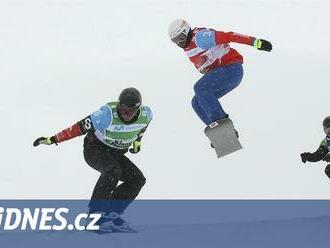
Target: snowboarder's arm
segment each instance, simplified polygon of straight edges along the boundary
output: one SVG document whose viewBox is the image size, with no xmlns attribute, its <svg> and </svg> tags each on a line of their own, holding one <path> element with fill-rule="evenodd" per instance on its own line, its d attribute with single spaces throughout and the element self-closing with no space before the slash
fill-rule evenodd
<svg viewBox="0 0 330 248">
<path fill-rule="evenodd" d="M 138 135 L 136 140 L 133 143 L 133 148 L 130 148 L 129 151 L 134 154 L 138 153 L 141 149 L 141 141 L 144 134 L 151 121 L 153 117 L 153 115 L 151 109 L 149 107 L 145 107 L 146 109 L 147 115 L 149 119 L 148 125 L 144 128 L 142 129 Z"/>
<path fill-rule="evenodd" d="M 215 36 L 216 44 L 231 43 L 231 42 L 249 45 L 253 46 L 256 39 L 256 38 L 250 36 L 237 33 L 233 32 L 229 32 L 215 31 Z"/>
<path fill-rule="evenodd" d="M 99 130 L 107 128 L 110 124 L 112 120 L 112 112 L 111 108 L 106 105 L 102 107 L 101 108 L 101 109 L 95 112 L 83 119 L 78 122 L 72 126 L 56 134 L 55 137 L 56 142 L 59 143 L 73 138 L 79 136 L 86 134 L 88 132 L 94 132 L 95 130 Z"/>
<path fill-rule="evenodd" d="M 95 130 L 99 130 L 107 128 L 110 124 L 112 120 L 112 112 L 111 108 L 106 105 L 97 111 L 83 119 L 79 121 L 75 124 L 50 137 L 41 137 L 35 140 L 33 144 L 35 146 L 42 144 L 48 145 L 61 143 L 62 142 L 85 134 L 88 132 L 94 132 Z"/>
<path fill-rule="evenodd" d="M 141 148 L 141 140 L 145 131 L 147 127 L 145 127 L 145 128 L 141 130 L 141 131 L 138 135 L 137 139 L 134 141 L 133 141 L 132 145 L 133 147 L 129 149 L 130 153 L 135 154 L 139 152 L 140 152 Z"/>
<path fill-rule="evenodd" d="M 146 130 L 150 123 L 153 118 L 153 114 L 150 108 L 146 106 L 145 105 L 145 110 L 149 120 L 148 123 L 148 125 L 140 131 L 140 132 L 137 139 L 138 141 L 142 141 L 141 140 Z"/>
<path fill-rule="evenodd" d="M 216 44 L 229 43 L 231 42 L 244 44 L 253 46 L 259 50 L 262 50 L 270 52 L 272 49 L 272 45 L 269 41 L 262 39 L 258 39 L 254 37 L 237 33 L 233 32 L 229 32 L 215 31 L 215 36 Z"/>
<path fill-rule="evenodd" d="M 301 158 L 303 163 L 305 163 L 307 161 L 312 162 L 316 162 L 320 161 L 326 156 L 328 152 L 328 148 L 326 146 L 322 145 L 320 145 L 320 147 L 313 153 L 306 152 L 301 154 Z"/>
<path fill-rule="evenodd" d="M 249 45 L 253 45 L 255 40 L 255 38 L 250 36 L 242 35 L 237 33 L 231 32 L 226 33 L 221 31 L 217 31 L 210 29 L 203 29 L 196 33 L 195 38 L 195 42 L 197 46 L 203 49 L 208 49 L 217 45 L 222 44 L 226 44 L 232 42 L 240 43 Z"/>
<path fill-rule="evenodd" d="M 87 117 L 79 121 L 75 124 L 70 127 L 65 129 L 54 135 L 55 141 L 57 144 L 62 142 L 85 134 L 89 131 L 93 131 L 96 129 L 94 129 L 92 121 L 91 116 L 87 116 Z"/>
<path fill-rule="evenodd" d="M 254 37 L 233 32 L 229 32 L 217 31 L 210 29 L 204 29 L 196 33 L 195 38 L 195 42 L 197 46 L 203 49 L 208 49 L 217 45 L 231 43 L 231 42 L 249 45 L 253 46 L 260 50 L 271 51 L 272 47 L 271 43 L 267 41 L 262 39 L 258 39 Z"/>
</svg>

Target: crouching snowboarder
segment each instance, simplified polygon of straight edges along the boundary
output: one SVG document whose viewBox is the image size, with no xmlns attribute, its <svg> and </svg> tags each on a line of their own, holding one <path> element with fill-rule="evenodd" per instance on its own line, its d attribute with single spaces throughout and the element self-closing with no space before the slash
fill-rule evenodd
<svg viewBox="0 0 330 248">
<path fill-rule="evenodd" d="M 229 43 L 234 42 L 249 45 L 261 50 L 270 52 L 272 49 L 272 44 L 268 41 L 232 32 L 217 31 L 213 29 L 192 27 L 183 19 L 177 19 L 170 24 L 168 32 L 171 41 L 184 50 L 189 59 L 200 73 L 205 75 L 197 81 L 194 87 L 195 96 L 192 99 L 192 107 L 199 117 L 206 125 L 205 133 L 209 138 L 219 157 L 226 155 L 242 148 L 238 140 L 238 133 L 234 128 L 233 124 L 228 115 L 223 109 L 218 100 L 239 85 L 243 76 L 243 57 L 237 51 L 230 47 Z"/>
<path fill-rule="evenodd" d="M 322 160 L 330 163 L 330 116 L 329 116 L 324 119 L 323 124 L 323 128 L 326 135 L 326 137 L 322 140 L 320 145 L 318 149 L 313 153 L 307 152 L 305 152 L 300 155 L 303 163 L 310 162 L 317 162 Z M 326 176 L 327 175 L 330 179 L 330 164 L 328 164 L 325 169 Z"/>
<path fill-rule="evenodd" d="M 37 146 L 41 144 L 46 145 L 57 144 L 75 137 L 87 134 L 84 139 L 84 147 L 83 152 L 85 160 L 89 166 L 101 173 L 93 192 L 89 206 L 89 213 L 93 213 L 97 212 L 102 214 L 102 218 L 98 222 L 101 230 L 118 231 L 125 231 L 130 229 L 127 223 L 120 216 L 129 204 L 136 198 L 146 181 L 144 176 L 137 166 L 124 155 L 128 150 L 132 153 L 138 153 L 141 148 L 141 139 L 149 124 L 152 119 L 152 113 L 149 107 L 142 105 L 142 100 L 140 92 L 134 88 L 126 88 L 120 93 L 119 100 L 108 103 L 95 112 L 68 128 L 50 137 L 41 137 L 35 140 L 33 145 Z M 123 182 L 117 187 L 119 181 Z"/>
</svg>

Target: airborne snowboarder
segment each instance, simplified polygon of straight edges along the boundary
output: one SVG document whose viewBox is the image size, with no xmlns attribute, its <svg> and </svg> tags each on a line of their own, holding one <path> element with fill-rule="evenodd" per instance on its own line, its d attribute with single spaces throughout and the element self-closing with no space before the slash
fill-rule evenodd
<svg viewBox="0 0 330 248">
<path fill-rule="evenodd" d="M 232 32 L 217 31 L 213 29 L 192 27 L 183 19 L 177 19 L 170 23 L 168 33 L 171 41 L 184 50 L 186 54 L 199 72 L 204 74 L 197 82 L 194 86 L 195 95 L 192 99 L 192 104 L 193 108 L 201 120 L 206 124 L 205 133 L 210 138 L 212 145 L 216 150 L 219 157 L 226 155 L 241 148 L 238 138 L 238 133 L 234 128 L 233 124 L 228 115 L 223 109 L 218 100 L 239 85 L 243 76 L 243 57 L 237 51 L 230 47 L 229 43 L 234 42 L 249 45 L 261 50 L 270 52 L 272 49 L 272 45 L 269 41 L 248 36 Z"/>
<path fill-rule="evenodd" d="M 330 115 L 323 120 L 323 129 L 326 135 L 326 137 L 321 141 L 320 145 L 316 151 L 314 153 L 306 152 L 300 154 L 302 162 L 304 163 L 309 162 L 317 162 L 322 160 L 328 162 L 330 162 Z M 330 179 L 330 164 L 328 164 L 325 169 L 326 176 L 327 175 Z"/>
<path fill-rule="evenodd" d="M 102 213 L 102 218 L 99 220 L 100 230 L 119 231 L 131 230 L 126 221 L 120 217 L 120 216 L 126 208 L 137 196 L 145 183 L 145 177 L 135 164 L 128 159 L 125 155 L 128 150 L 134 154 L 139 152 L 141 148 L 141 139 L 149 124 L 152 119 L 152 113 L 149 107 L 142 105 L 142 100 L 140 92 L 134 88 L 126 88 L 120 93 L 118 101 L 109 102 L 98 110 L 70 127 L 50 137 L 41 137 L 35 140 L 33 144 L 35 147 L 41 144 L 46 145 L 57 144 L 81 135 L 87 134 L 84 139 L 84 148 L 83 152 L 85 160 L 89 166 L 101 173 L 101 174 L 94 188 L 89 207 L 89 213 L 93 213 L 98 212 Z M 123 182 L 118 186 L 118 180 Z"/>
</svg>

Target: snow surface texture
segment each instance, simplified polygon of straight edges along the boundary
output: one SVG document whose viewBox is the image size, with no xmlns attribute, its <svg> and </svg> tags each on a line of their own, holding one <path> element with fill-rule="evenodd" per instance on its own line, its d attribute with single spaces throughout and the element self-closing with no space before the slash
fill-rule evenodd
<svg viewBox="0 0 330 248">
<path fill-rule="evenodd" d="M 329 112 L 327 98 L 329 93 L 328 60 L 330 53 L 330 34 L 328 30 L 330 1 L 125 1 L 17 1 L 1 0 L 0 5 L 0 108 L 2 119 L 0 126 L 2 131 L 0 145 L 0 198 L 89 198 L 98 176 L 97 172 L 87 166 L 82 155 L 82 137 L 57 146 L 32 148 L 32 142 L 36 137 L 51 135 L 69 126 L 96 110 L 104 103 L 117 98 L 121 89 L 128 86 L 134 86 L 140 89 L 143 95 L 143 101 L 153 109 L 154 119 L 143 140 L 141 153 L 130 157 L 144 172 L 148 181 L 138 197 L 146 199 L 194 198 L 198 199 L 221 198 L 304 198 L 308 199 L 323 198 L 330 199 L 329 180 L 323 173 L 324 164 L 302 165 L 299 156 L 301 152 L 315 150 L 323 136 L 321 121 Z M 167 34 L 168 23 L 178 17 L 184 17 L 194 26 L 204 26 L 227 31 L 234 31 L 270 40 L 275 45 L 272 53 L 258 51 L 248 46 L 233 44 L 245 57 L 245 76 L 240 86 L 221 100 L 240 134 L 240 140 L 245 149 L 218 160 L 203 132 L 204 126 L 192 110 L 190 103 L 193 93 L 193 85 L 201 76 L 195 69 L 183 52 L 169 41 Z"/>
</svg>

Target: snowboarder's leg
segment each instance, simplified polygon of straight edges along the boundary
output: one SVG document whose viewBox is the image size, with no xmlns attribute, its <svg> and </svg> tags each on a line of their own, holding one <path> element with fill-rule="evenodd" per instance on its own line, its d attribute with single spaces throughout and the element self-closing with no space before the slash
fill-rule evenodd
<svg viewBox="0 0 330 248">
<path fill-rule="evenodd" d="M 215 121 L 225 118 L 226 114 L 219 103 L 218 99 L 226 94 L 233 89 L 238 86 L 242 79 L 243 75 L 243 69 L 241 64 L 233 64 L 226 66 L 217 68 L 210 72 L 204 75 L 194 86 L 195 96 L 199 105 L 198 107 L 194 106 L 194 110 L 198 112 L 198 116 L 203 117 L 203 120 L 207 126 L 208 125 Z"/>
<path fill-rule="evenodd" d="M 112 152 L 101 142 L 93 135 L 87 134 L 84 140 L 84 150 L 83 152 L 85 160 L 89 166 L 98 171 L 102 174 L 106 174 L 118 179 L 121 175 L 121 171 L 120 167 L 119 158 L 123 155 Z"/>
<path fill-rule="evenodd" d="M 200 119 L 207 125 L 212 122 L 212 120 L 201 107 L 199 102 L 196 96 L 195 95 L 192 99 L 192 106 L 194 110 Z M 219 107 L 221 108 L 221 106 L 219 103 Z"/>
<path fill-rule="evenodd" d="M 209 127 L 211 126 L 206 127 L 204 132 L 211 142 L 212 146 L 216 151 L 218 158 L 227 155 L 236 151 L 242 149 L 242 147 L 238 139 L 238 134 L 234 127 L 233 123 L 232 122 L 229 118 L 224 118 L 217 122 L 214 122 L 214 127 Z"/>
<path fill-rule="evenodd" d="M 102 231 L 109 232 L 117 231 L 124 232 L 130 232 L 134 231 L 120 216 L 126 208 L 136 197 L 145 183 L 145 179 L 141 171 L 122 153 L 117 153 L 108 149 L 92 135 L 86 135 L 84 142 L 84 156 L 87 163 L 93 168 L 99 171 L 101 174 L 95 186 L 91 200 L 89 205 L 90 209 L 89 213 L 98 212 L 102 213 L 102 218 L 100 219 L 98 224 L 105 229 Z M 119 180 L 124 182 L 117 187 L 118 182 Z"/>
<path fill-rule="evenodd" d="M 112 199 L 118 200 L 112 208 L 115 212 L 119 213 L 124 211 L 127 207 L 137 196 L 144 185 L 146 180 L 143 174 L 134 163 L 129 160 L 126 156 L 122 156 L 121 161 L 120 159 L 121 169 L 122 173 L 121 174 L 120 181 L 124 182 L 118 186 L 113 192 Z"/>
<path fill-rule="evenodd" d="M 105 213 L 109 212 L 110 204 L 111 203 L 107 200 L 111 199 L 111 195 L 118 183 L 118 179 L 113 178 L 110 176 L 105 174 L 101 174 L 94 188 L 90 203 L 89 204 L 89 213 L 99 212 L 103 212 Z"/>
<path fill-rule="evenodd" d="M 109 199 L 111 198 L 111 194 L 115 188 L 116 188 L 118 183 L 118 179 L 113 178 L 111 175 L 103 174 L 101 174 L 94 188 L 93 193 L 91 198 L 96 200 L 97 199 Z"/>
<path fill-rule="evenodd" d="M 325 169 L 326 176 L 327 175 L 330 179 L 330 164 L 328 164 Z"/>
<path fill-rule="evenodd" d="M 111 196 L 118 183 L 118 181 L 121 176 L 121 171 L 120 164 L 118 160 L 119 155 L 115 154 L 110 151 L 99 141 L 92 135 L 86 135 L 84 142 L 84 156 L 85 160 L 93 169 L 98 170 L 101 174 L 94 188 L 93 194 L 89 205 L 90 209 L 90 213 L 95 212 L 108 212 L 109 208 L 109 201 L 105 201 L 112 198 Z"/>
<path fill-rule="evenodd" d="M 121 174 L 119 180 L 124 182 L 114 189 L 111 197 L 111 201 L 109 201 L 108 210 L 103 216 L 100 220 L 100 230 L 103 232 L 135 232 L 123 218 L 122 220 L 121 215 L 127 207 L 136 197 L 145 183 L 145 179 L 142 173 L 128 158 L 122 155 L 118 159 L 119 164 L 120 162 Z"/>
<path fill-rule="evenodd" d="M 192 106 L 197 114 L 208 127 L 205 129 L 205 133 L 210 140 L 213 148 L 215 149 L 218 157 L 224 156 L 242 148 L 242 147 L 238 140 L 238 134 L 233 125 L 232 121 L 230 120 L 220 104 L 218 99 L 237 87 L 241 81 L 243 76 L 243 69 L 241 64 L 234 64 L 218 68 L 206 74 L 195 84 L 194 88 L 195 94 L 196 94 L 192 100 Z"/>
</svg>

